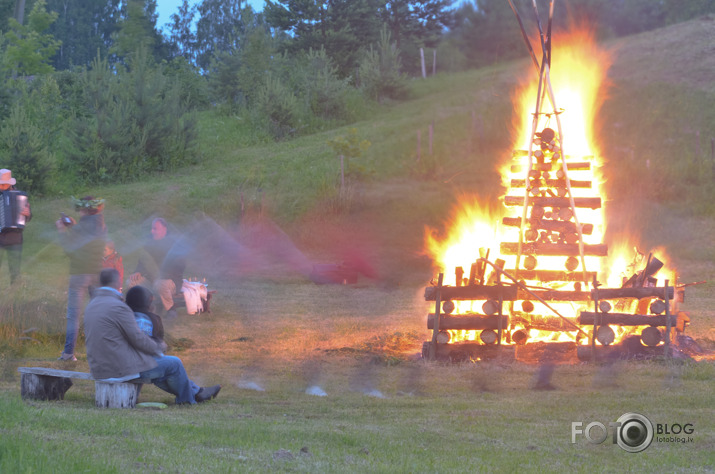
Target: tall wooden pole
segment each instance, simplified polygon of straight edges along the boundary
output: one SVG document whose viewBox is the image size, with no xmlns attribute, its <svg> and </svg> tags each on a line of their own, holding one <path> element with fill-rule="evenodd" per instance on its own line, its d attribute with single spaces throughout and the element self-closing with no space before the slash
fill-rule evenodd
<svg viewBox="0 0 715 474">
<path fill-rule="evenodd" d="M 25 0 L 16 0 L 15 10 L 14 13 L 14 17 L 18 22 L 18 23 L 22 25 L 24 20 Z"/>
<path fill-rule="evenodd" d="M 420 163 L 421 157 L 421 130 L 417 130 L 417 148 L 416 146 L 417 157 L 416 161 Z"/>
<path fill-rule="evenodd" d="M 420 48 L 421 67 L 422 77 L 425 78 L 426 78 L 426 69 L 425 65 L 424 48 Z"/>
<path fill-rule="evenodd" d="M 429 155 L 431 156 L 433 153 L 433 142 L 434 126 L 434 122 L 432 122 L 429 126 Z"/>
</svg>

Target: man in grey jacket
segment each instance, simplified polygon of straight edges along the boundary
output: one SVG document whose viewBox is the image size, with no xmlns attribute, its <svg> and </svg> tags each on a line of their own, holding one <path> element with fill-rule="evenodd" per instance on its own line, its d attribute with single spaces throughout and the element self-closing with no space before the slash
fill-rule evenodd
<svg viewBox="0 0 715 474">
<path fill-rule="evenodd" d="M 108 268 L 100 273 L 100 288 L 96 290 L 92 299 L 86 308 L 84 317 L 87 357 L 92 375 L 97 379 L 108 379 L 118 382 L 139 378 L 150 379 L 154 385 L 176 396 L 176 404 L 202 402 L 215 397 L 221 388 L 220 384 L 210 387 L 198 387 L 190 381 L 180 358 L 162 355 L 167 345 L 155 341 L 138 328 L 133 311 L 124 303 L 119 289 L 122 283 L 118 272 L 114 269 Z"/>
</svg>

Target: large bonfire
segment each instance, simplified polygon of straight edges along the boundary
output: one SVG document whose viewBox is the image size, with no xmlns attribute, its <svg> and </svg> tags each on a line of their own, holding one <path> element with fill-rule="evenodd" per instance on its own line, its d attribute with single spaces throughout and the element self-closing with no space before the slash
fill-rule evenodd
<svg viewBox="0 0 715 474">
<path fill-rule="evenodd" d="M 435 313 L 451 320 L 432 342 L 475 341 L 480 344 L 507 344 L 542 341 L 570 341 L 580 344 L 612 344 L 631 333 L 639 334 L 647 327 L 628 324 L 605 326 L 606 336 L 595 342 L 579 318 L 580 312 L 593 310 L 594 298 L 582 296 L 601 286 L 615 288 L 658 286 L 655 270 L 666 284 L 676 285 L 676 276 L 651 252 L 640 251 L 636 235 L 609 236 L 609 246 L 604 243 L 607 229 L 607 199 L 602 186 L 609 172 L 600 155 L 594 124 L 596 115 L 605 95 L 604 86 L 611 59 L 609 53 L 597 45 L 589 29 L 581 28 L 576 31 L 553 37 L 554 50 L 549 49 L 548 63 L 540 66 L 534 55 L 535 71 L 514 96 L 515 129 L 519 130 L 511 157 L 497 164 L 497 168 L 507 191 L 497 205 L 485 203 L 476 198 L 464 198 L 447 225 L 447 235 L 441 239 L 435 229 L 426 229 L 426 249 L 443 273 L 442 285 L 457 287 L 474 285 L 473 298 L 442 297 L 443 309 Z M 629 297 L 613 301 L 614 311 L 646 313 L 656 297 L 640 298 Z M 522 296 L 495 301 L 494 292 L 479 296 L 478 288 L 502 283 L 517 285 Z M 496 327 L 479 321 L 498 312 L 509 317 L 497 326 L 499 334 L 495 339 Z M 473 329 L 468 328 L 466 316 L 481 318 Z M 541 298 L 550 292 L 563 292 L 561 297 Z M 663 249 L 657 249 L 658 258 L 665 260 Z M 610 307 L 601 305 L 601 311 L 611 311 Z M 534 292 L 529 297 L 522 290 Z"/>
</svg>

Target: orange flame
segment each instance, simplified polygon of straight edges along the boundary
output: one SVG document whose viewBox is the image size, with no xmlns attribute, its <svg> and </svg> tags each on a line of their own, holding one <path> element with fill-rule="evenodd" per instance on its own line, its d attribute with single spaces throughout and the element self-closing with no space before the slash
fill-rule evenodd
<svg viewBox="0 0 715 474">
<path fill-rule="evenodd" d="M 527 175 L 532 134 L 551 127 L 556 133 L 561 155 L 560 163 L 587 163 L 568 172 L 572 197 L 600 196 L 602 205 L 597 209 L 577 208 L 577 222 L 593 224 L 592 230 L 582 235 L 584 244 L 601 244 L 604 240 L 606 225 L 605 198 L 601 188 L 604 180 L 601 174 L 603 162 L 598 158 L 600 151 L 594 132 L 594 120 L 605 96 L 603 89 L 611 62 L 611 55 L 595 43 L 592 29 L 580 28 L 576 31 L 555 36 L 550 73 L 550 83 L 543 94 L 545 100 L 535 125 L 534 120 L 539 81 L 537 68 L 531 68 L 530 80 L 514 96 L 518 151 L 499 168 L 509 196 L 523 198 L 526 192 L 533 192 L 534 181 Z M 505 205 L 498 208 L 483 205 L 475 198 L 464 198 L 449 223 L 449 235 L 441 239 L 436 230 L 426 228 L 425 239 L 428 253 L 445 273 L 444 285 L 459 285 L 452 270 L 462 266 L 466 275 L 470 267 L 480 256 L 479 249 L 489 250 L 489 261 L 505 260 L 505 269 L 515 269 L 517 262 L 516 255 L 500 255 L 500 242 L 519 242 L 520 227 L 516 225 L 502 225 L 502 218 L 510 215 Z M 608 257 L 584 257 L 585 269 L 580 259 L 576 272 L 587 271 L 596 273 L 598 280 L 609 287 L 618 287 L 645 264 L 634 251 L 635 246 L 625 239 L 608 247 Z M 578 336 L 576 331 L 541 331 L 530 328 L 529 341 L 575 340 Z M 538 256 L 538 268 L 564 272 L 565 257 Z M 573 303 L 555 303 L 549 305 L 570 321 L 575 322 L 581 309 Z M 477 331 L 450 331 L 451 342 L 478 339 Z M 482 300 L 457 303 L 456 313 L 481 309 Z M 512 321 L 531 315 L 520 311 L 518 301 L 508 306 Z M 547 283 L 534 280 L 525 284 L 562 289 L 567 283 Z M 552 309 L 534 301 L 534 314 L 550 314 Z M 631 332 L 630 328 L 616 328 L 616 337 L 620 338 Z M 517 212 L 511 209 L 512 218 L 522 218 L 521 209 Z M 546 188 L 549 177 L 540 176 Z M 583 290 L 588 291 L 589 282 L 583 282 Z M 671 274 L 671 285 L 675 283 L 675 274 Z M 512 329 L 523 327 L 512 323 Z"/>
</svg>

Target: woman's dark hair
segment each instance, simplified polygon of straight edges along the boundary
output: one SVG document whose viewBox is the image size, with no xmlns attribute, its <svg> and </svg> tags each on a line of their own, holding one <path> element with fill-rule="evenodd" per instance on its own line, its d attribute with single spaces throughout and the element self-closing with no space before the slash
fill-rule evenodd
<svg viewBox="0 0 715 474">
<path fill-rule="evenodd" d="M 129 289 L 126 295 L 125 300 L 126 304 L 135 312 L 146 312 L 150 311 L 151 304 L 153 303 L 153 295 L 151 291 L 145 287 L 137 285 Z"/>
</svg>

